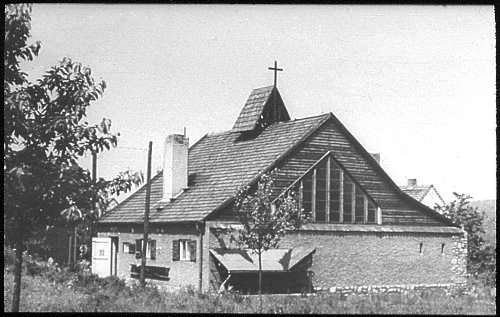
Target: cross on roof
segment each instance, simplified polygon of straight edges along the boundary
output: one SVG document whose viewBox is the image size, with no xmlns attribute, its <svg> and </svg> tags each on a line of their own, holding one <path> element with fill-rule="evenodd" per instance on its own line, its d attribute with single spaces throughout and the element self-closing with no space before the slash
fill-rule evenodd
<svg viewBox="0 0 500 317">
<path fill-rule="evenodd" d="M 269 70 L 273 70 L 274 72 L 274 87 L 276 87 L 277 81 L 277 72 L 279 71 L 283 71 L 283 69 L 282 68 L 278 68 L 277 65 L 277 61 L 274 61 L 274 67 L 268 67 Z"/>
</svg>

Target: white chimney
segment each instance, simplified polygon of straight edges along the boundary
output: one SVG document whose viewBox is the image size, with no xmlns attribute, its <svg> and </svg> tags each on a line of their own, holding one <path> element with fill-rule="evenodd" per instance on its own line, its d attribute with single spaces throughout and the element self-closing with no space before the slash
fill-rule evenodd
<svg viewBox="0 0 500 317">
<path fill-rule="evenodd" d="M 417 179 L 408 179 L 408 182 L 407 187 L 413 187 L 417 185 Z"/>
<path fill-rule="evenodd" d="M 167 136 L 165 141 L 164 152 L 163 179 L 163 194 L 162 201 L 168 201 L 180 194 L 182 190 L 187 188 L 188 176 L 188 154 L 189 140 L 185 135 L 173 134 Z"/>
</svg>

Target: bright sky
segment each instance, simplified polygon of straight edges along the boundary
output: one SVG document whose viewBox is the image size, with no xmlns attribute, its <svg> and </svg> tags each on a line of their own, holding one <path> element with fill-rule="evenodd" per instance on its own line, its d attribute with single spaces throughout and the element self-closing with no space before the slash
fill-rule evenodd
<svg viewBox="0 0 500 317">
<path fill-rule="evenodd" d="M 475 199 L 496 199 L 495 76 L 495 31 L 493 6 L 403 6 L 171 5 L 34 4 L 32 18 L 32 39 L 42 41 L 40 56 L 24 67 L 35 78 L 66 55 L 91 67 L 96 78 L 105 80 L 108 86 L 102 99 L 89 108 L 89 121 L 97 123 L 103 117 L 112 119 L 114 131 L 120 132 L 119 148 L 98 156 L 98 175 L 107 178 L 128 167 L 145 172 L 148 140 L 153 141 L 153 167 L 161 168 L 164 136 L 173 133 L 181 133 L 186 126 L 191 145 L 208 132 L 229 130 L 252 89 L 272 84 L 273 74 L 267 69 L 276 59 L 284 71 L 279 73 L 278 87 L 292 119 L 333 112 L 369 152 L 380 152 L 383 167 L 397 184 L 404 185 L 408 178 L 417 178 L 419 184 L 434 184 L 447 201 L 453 191 L 471 194 Z M 90 157 L 81 160 L 85 166 L 90 166 Z"/>
</svg>

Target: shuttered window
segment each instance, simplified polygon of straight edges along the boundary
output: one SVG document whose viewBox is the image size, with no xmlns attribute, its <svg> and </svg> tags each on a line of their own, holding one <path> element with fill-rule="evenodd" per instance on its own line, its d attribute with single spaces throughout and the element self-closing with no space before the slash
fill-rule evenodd
<svg viewBox="0 0 500 317">
<path fill-rule="evenodd" d="M 151 260 L 155 260 L 156 258 L 156 241 L 154 240 L 150 240 L 149 243 L 149 256 Z"/>
<path fill-rule="evenodd" d="M 153 260 L 157 259 L 156 258 L 156 240 L 149 240 L 147 245 L 146 248 L 146 258 Z M 136 258 L 141 258 L 143 242 L 143 239 L 136 239 L 135 246 L 135 250 Z M 131 245 L 129 245 L 129 249 Z"/>
<path fill-rule="evenodd" d="M 179 239 L 181 240 L 173 240 L 172 245 L 172 256 L 173 254 L 172 261 L 191 261 L 196 262 L 196 240 Z"/>
<path fill-rule="evenodd" d="M 189 241 L 188 242 L 188 247 L 190 256 L 189 260 L 195 262 L 196 260 L 196 242 L 195 240 L 191 240 Z"/>
<path fill-rule="evenodd" d="M 179 261 L 180 259 L 180 240 L 173 240 L 172 245 L 172 260 L 175 261 Z"/>
<path fill-rule="evenodd" d="M 123 242 L 123 252 L 127 254 L 135 254 L 136 246 L 135 244 L 127 242 Z"/>
<path fill-rule="evenodd" d="M 300 201 L 299 203 L 303 212 L 307 215 L 311 217 L 312 221 L 318 223 L 357 223 L 361 224 L 372 223 L 377 223 L 377 212 L 379 208 L 360 186 L 356 183 L 336 160 L 331 156 L 325 156 L 316 166 L 307 172 L 307 174 L 298 181 L 293 189 L 299 192 Z"/>
</svg>

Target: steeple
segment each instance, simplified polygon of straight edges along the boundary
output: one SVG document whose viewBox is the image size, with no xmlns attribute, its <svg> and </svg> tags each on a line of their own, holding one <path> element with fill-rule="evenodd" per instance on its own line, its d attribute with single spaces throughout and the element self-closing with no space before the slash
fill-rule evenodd
<svg viewBox="0 0 500 317">
<path fill-rule="evenodd" d="M 255 89 L 251 93 L 239 115 L 233 127 L 232 132 L 243 132 L 258 131 L 275 122 L 289 121 L 290 117 L 277 88 L 277 71 L 283 71 L 283 68 L 278 68 L 277 61 L 274 62 L 274 67 L 268 67 L 268 69 L 274 71 L 274 85 Z"/>
<path fill-rule="evenodd" d="M 267 87 L 259 88 L 252 90 L 232 129 L 232 132 L 246 132 L 260 130 L 273 123 L 280 122 L 289 121 L 290 117 L 276 86 L 269 86 Z"/>
</svg>

